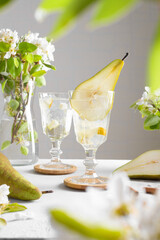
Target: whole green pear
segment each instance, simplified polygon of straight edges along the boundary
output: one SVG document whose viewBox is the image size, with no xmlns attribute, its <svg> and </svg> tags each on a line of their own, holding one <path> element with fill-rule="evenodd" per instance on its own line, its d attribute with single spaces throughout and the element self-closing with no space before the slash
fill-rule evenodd
<svg viewBox="0 0 160 240">
<path fill-rule="evenodd" d="M 1 153 L 0 154 L 0 185 L 5 184 L 9 186 L 10 187 L 9 190 L 10 192 L 9 197 L 22 200 L 35 200 L 40 198 L 42 194 L 40 190 L 30 182 L 21 175 L 11 164 L 9 160 L 6 156 Z"/>
</svg>

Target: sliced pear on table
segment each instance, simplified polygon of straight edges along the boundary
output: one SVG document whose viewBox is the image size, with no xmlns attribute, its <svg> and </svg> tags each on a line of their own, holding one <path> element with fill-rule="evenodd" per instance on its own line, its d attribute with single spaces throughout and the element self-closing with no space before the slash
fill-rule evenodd
<svg viewBox="0 0 160 240">
<path fill-rule="evenodd" d="M 112 94 L 107 91 L 113 91 L 115 87 L 121 71 L 123 67 L 124 63 L 124 59 L 128 56 L 128 52 L 123 59 L 117 59 L 113 61 L 92 77 L 89 79 L 83 82 L 76 87 L 72 95 L 71 104 L 72 108 L 79 114 L 82 119 L 86 119 L 90 121 L 94 121 L 104 119 L 105 117 L 111 109 L 113 105 L 113 94 Z M 107 106 L 106 108 L 106 101 L 108 101 Z"/>
<path fill-rule="evenodd" d="M 1 153 L 0 154 L 0 185 L 5 184 L 9 186 L 10 187 L 9 190 L 10 192 L 9 197 L 22 200 L 35 200 L 40 198 L 42 194 L 40 190 L 30 182 L 26 179 L 14 168 L 13 167 L 7 157 Z"/>
<path fill-rule="evenodd" d="M 127 174 L 130 178 L 145 179 L 160 179 L 160 150 L 152 150 L 144 153 L 122 166 L 116 169 L 113 173 L 115 174 L 123 171 L 127 173 Z"/>
</svg>

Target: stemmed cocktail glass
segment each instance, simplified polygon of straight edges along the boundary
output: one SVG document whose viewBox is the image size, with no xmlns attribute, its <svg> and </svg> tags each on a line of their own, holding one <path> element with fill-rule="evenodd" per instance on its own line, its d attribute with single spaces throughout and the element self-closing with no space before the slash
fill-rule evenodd
<svg viewBox="0 0 160 240">
<path fill-rule="evenodd" d="M 52 160 L 48 163 L 41 165 L 41 168 L 51 170 L 61 170 L 59 171 L 70 169 L 72 166 L 68 164 L 64 164 L 60 159 L 60 155 L 62 152 L 60 148 L 61 143 L 65 137 L 69 135 L 71 125 L 72 117 L 72 113 L 69 100 L 69 96 L 68 93 L 64 93 L 60 92 L 61 93 L 51 92 L 45 92 L 43 93 L 39 93 L 39 102 L 40 106 L 42 123 L 43 133 L 49 137 L 52 144 L 52 147 L 50 151 L 51 159 Z"/>
<path fill-rule="evenodd" d="M 105 177 L 98 176 L 95 170 L 96 164 L 97 166 L 97 161 L 95 157 L 98 147 L 102 144 L 107 140 L 108 131 L 109 127 L 110 115 L 114 99 L 114 91 L 109 91 L 103 94 L 104 95 L 93 94 L 93 92 L 89 93 L 84 91 L 79 93 L 76 89 L 76 97 L 73 97 L 73 92 L 70 92 L 70 101 L 73 111 L 73 119 L 76 138 L 77 142 L 81 144 L 85 151 L 85 156 L 84 164 L 86 168 L 85 173 L 81 176 L 72 177 L 72 183 L 80 184 L 84 184 L 88 186 L 104 185 L 107 181 L 107 178 Z"/>
</svg>

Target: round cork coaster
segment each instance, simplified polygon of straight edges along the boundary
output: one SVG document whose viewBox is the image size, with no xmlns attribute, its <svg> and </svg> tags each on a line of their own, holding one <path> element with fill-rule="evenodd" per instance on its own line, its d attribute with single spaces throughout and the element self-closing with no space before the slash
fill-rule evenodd
<svg viewBox="0 0 160 240">
<path fill-rule="evenodd" d="M 73 165 L 65 164 L 66 168 L 65 169 L 63 168 L 59 169 L 61 168 L 56 168 L 58 169 L 54 168 L 54 169 L 50 167 L 51 168 L 43 168 L 43 165 L 38 164 L 40 165 L 35 165 L 34 168 L 35 171 L 42 174 L 51 175 L 58 175 L 69 174 L 75 172 L 77 169 L 77 167 Z"/>
<path fill-rule="evenodd" d="M 85 190 L 88 187 L 94 187 L 103 189 L 107 189 L 107 183 L 99 183 L 99 181 L 98 179 L 96 184 L 85 183 L 79 184 L 75 182 L 74 183 L 74 178 L 78 177 L 77 176 L 73 176 L 71 177 L 65 178 L 64 180 L 64 184 L 68 187 L 75 189 L 81 190 Z M 108 180 L 108 178 L 106 177 L 102 177 L 103 179 Z"/>
</svg>

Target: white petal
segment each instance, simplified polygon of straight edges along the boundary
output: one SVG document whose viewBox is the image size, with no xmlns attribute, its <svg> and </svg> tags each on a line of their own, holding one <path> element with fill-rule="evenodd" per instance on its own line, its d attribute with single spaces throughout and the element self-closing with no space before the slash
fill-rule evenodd
<svg viewBox="0 0 160 240">
<path fill-rule="evenodd" d="M 147 99 L 148 95 L 147 91 L 146 93 L 145 91 L 142 95 L 142 99 Z"/>
<path fill-rule="evenodd" d="M 4 56 L 5 59 L 9 59 L 11 57 L 11 53 L 9 52 L 7 52 Z"/>
<path fill-rule="evenodd" d="M 145 89 L 146 92 L 149 93 L 150 93 L 150 87 L 146 86 Z"/>
<path fill-rule="evenodd" d="M 39 8 L 35 11 L 35 15 L 34 15 L 36 20 L 39 22 L 41 22 L 45 19 L 48 14 L 48 12 L 43 9 Z"/>
<path fill-rule="evenodd" d="M 3 194 L 8 195 L 9 193 L 9 186 L 5 184 L 4 184 L 0 186 L 0 194 Z"/>
</svg>

